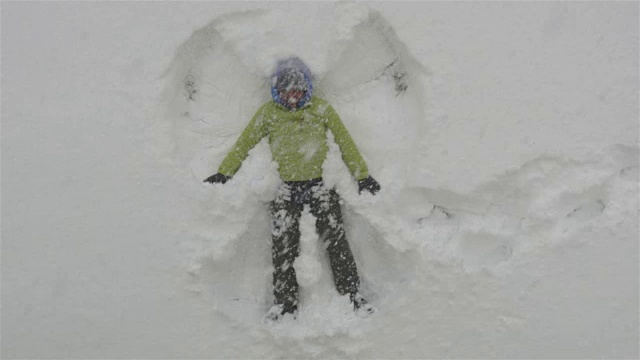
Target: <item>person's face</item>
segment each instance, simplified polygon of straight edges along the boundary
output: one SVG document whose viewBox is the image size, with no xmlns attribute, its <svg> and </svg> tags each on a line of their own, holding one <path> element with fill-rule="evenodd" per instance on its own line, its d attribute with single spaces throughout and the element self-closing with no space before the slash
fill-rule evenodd
<svg viewBox="0 0 640 360">
<path fill-rule="evenodd" d="M 292 107 L 295 107 L 305 95 L 305 92 L 302 90 L 286 90 L 280 93 L 281 100 L 282 99 L 283 99 L 285 103 L 286 103 Z"/>
</svg>

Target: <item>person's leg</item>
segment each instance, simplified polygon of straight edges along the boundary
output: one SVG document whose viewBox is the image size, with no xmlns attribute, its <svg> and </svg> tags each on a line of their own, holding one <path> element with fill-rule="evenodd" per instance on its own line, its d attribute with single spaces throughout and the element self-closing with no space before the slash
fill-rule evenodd
<svg viewBox="0 0 640 360">
<path fill-rule="evenodd" d="M 274 303 L 277 305 L 283 305 L 283 313 L 286 312 L 292 313 L 297 310 L 299 289 L 293 264 L 299 253 L 299 246 L 300 238 L 299 221 L 301 214 L 302 207 L 293 200 L 290 187 L 283 185 L 277 195 L 275 200 L 271 203 L 272 225 L 272 258 L 274 269 L 273 277 L 274 295 Z"/>
<path fill-rule="evenodd" d="M 322 185 L 314 186 L 311 202 L 311 212 L 316 218 L 316 229 L 321 241 L 323 241 L 329 258 L 332 270 L 334 282 L 337 290 L 341 295 L 354 294 L 358 292 L 360 282 L 355 261 L 346 237 L 342 216 L 340 201 L 340 197 L 334 189 L 327 189 Z"/>
</svg>

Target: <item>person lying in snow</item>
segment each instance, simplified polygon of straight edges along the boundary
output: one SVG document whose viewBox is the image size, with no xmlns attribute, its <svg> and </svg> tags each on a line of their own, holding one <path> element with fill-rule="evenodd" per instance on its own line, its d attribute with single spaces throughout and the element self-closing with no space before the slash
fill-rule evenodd
<svg viewBox="0 0 640 360">
<path fill-rule="evenodd" d="M 380 190 L 380 185 L 369 175 L 367 166 L 350 135 L 334 109 L 324 100 L 314 96 L 310 71 L 298 57 L 280 61 L 272 78 L 271 89 L 273 100 L 261 106 L 221 164 L 217 172 L 203 181 L 210 183 L 226 183 L 238 170 L 252 148 L 267 135 L 273 157 L 279 166 L 278 171 L 283 182 L 270 206 L 272 218 L 272 246 L 274 305 L 265 316 L 265 321 L 277 321 L 287 314 L 297 315 L 299 288 L 293 263 L 299 253 L 300 234 L 299 222 L 304 205 L 308 204 L 312 213 L 316 218 L 316 230 L 327 251 L 337 291 L 342 295 L 349 295 L 355 311 L 361 316 L 367 316 L 377 310 L 359 294 L 359 278 L 355 261 L 345 235 L 340 204 L 340 198 L 335 189 L 325 187 L 322 180 L 322 166 L 328 151 L 326 131 L 331 131 L 341 151 L 343 160 L 358 183 L 360 193 L 364 190 L 374 194 Z"/>
</svg>

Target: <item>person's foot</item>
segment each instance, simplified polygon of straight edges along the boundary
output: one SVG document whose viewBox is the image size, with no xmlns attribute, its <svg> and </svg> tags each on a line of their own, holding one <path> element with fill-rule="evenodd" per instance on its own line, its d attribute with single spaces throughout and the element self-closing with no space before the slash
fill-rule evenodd
<svg viewBox="0 0 640 360">
<path fill-rule="evenodd" d="M 356 292 L 357 293 L 351 293 L 350 296 L 351 303 L 353 304 L 355 313 L 360 317 L 365 318 L 377 312 L 377 308 L 366 301 L 360 294 Z"/>
<path fill-rule="evenodd" d="M 268 312 L 264 316 L 262 322 L 264 325 L 276 323 L 280 321 L 287 315 L 292 316 L 294 320 L 297 315 L 297 306 L 295 305 L 286 306 L 285 304 L 276 304 L 270 308 Z"/>
</svg>

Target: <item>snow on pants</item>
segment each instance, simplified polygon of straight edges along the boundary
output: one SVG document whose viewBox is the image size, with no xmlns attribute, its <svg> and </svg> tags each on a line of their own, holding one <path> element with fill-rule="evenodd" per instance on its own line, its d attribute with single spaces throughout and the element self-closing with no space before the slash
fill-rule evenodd
<svg viewBox="0 0 640 360">
<path fill-rule="evenodd" d="M 355 261 L 347 241 L 343 224 L 339 196 L 335 190 L 325 188 L 321 179 L 307 181 L 285 182 L 280 188 L 275 199 L 271 204 L 272 224 L 272 257 L 274 268 L 273 280 L 275 304 L 283 304 L 287 308 L 297 308 L 299 288 L 293 263 L 299 253 L 300 235 L 299 222 L 304 205 L 308 204 L 311 212 L 316 218 L 316 230 L 327 251 L 335 285 L 338 292 L 342 295 L 358 291 L 359 280 Z"/>
</svg>

